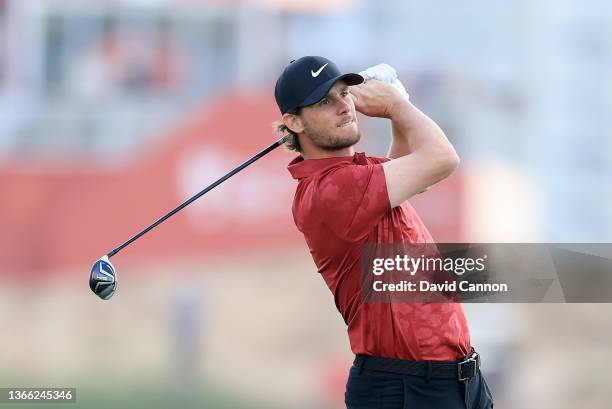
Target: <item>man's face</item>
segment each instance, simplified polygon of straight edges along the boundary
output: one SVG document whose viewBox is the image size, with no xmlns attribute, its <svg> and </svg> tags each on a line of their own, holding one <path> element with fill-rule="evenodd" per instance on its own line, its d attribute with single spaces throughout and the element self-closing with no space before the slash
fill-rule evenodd
<svg viewBox="0 0 612 409">
<path fill-rule="evenodd" d="M 349 91 L 348 85 L 342 81 L 338 81 L 330 90 L 326 97 L 320 101 L 312 105 L 302 108 L 301 117 L 304 133 L 312 142 L 316 146 L 325 150 L 335 151 L 349 147 L 355 144 L 360 140 L 360 136 L 354 103 Z"/>
</svg>

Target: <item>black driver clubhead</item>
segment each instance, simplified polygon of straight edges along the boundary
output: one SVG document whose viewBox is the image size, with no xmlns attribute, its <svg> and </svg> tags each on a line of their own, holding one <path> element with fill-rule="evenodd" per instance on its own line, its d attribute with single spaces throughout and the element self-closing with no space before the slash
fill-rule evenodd
<svg viewBox="0 0 612 409">
<path fill-rule="evenodd" d="M 103 300 L 109 300 L 113 295 L 117 287 L 117 277 L 115 268 L 111 263 L 107 255 L 104 256 L 96 261 L 92 268 L 89 280 L 89 285 L 92 291 Z"/>
</svg>

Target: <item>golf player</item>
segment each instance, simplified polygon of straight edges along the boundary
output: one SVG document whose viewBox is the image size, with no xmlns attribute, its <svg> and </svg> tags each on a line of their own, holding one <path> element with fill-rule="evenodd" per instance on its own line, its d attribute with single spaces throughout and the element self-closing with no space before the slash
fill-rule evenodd
<svg viewBox="0 0 612 409">
<path fill-rule="evenodd" d="M 460 160 L 440 127 L 412 104 L 406 94 L 387 82 L 371 79 L 365 82 L 361 75 L 353 73 L 342 74 L 333 62 L 323 57 L 307 56 L 290 62 L 276 82 L 275 97 L 282 115 L 278 130 L 287 136 L 286 146 L 300 154 L 287 166 L 291 176 L 298 181 L 292 211 L 297 228 L 303 233 L 317 268 L 333 295 L 337 307 L 347 325 L 351 348 L 356 357 L 349 373 L 345 396 L 346 408 L 353 409 L 435 409 L 481 409 L 493 407 L 492 396 L 480 371 L 480 357 L 471 346 L 468 324 L 460 303 L 363 303 L 360 297 L 360 246 L 365 243 L 433 243 L 433 238 L 407 200 L 452 174 Z M 356 111 L 368 116 L 390 119 L 392 126 L 392 142 L 386 158 L 372 157 L 355 151 L 354 146 L 360 139 Z"/>
</svg>

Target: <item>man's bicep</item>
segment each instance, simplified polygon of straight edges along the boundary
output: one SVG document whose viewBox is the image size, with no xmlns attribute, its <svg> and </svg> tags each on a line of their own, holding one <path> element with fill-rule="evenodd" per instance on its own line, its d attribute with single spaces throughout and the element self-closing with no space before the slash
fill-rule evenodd
<svg viewBox="0 0 612 409">
<path fill-rule="evenodd" d="M 383 163 L 383 168 L 391 207 L 396 207 L 416 194 L 427 190 L 427 188 L 448 176 L 454 167 L 451 170 L 450 158 L 432 156 L 423 151 L 418 151 Z"/>
</svg>

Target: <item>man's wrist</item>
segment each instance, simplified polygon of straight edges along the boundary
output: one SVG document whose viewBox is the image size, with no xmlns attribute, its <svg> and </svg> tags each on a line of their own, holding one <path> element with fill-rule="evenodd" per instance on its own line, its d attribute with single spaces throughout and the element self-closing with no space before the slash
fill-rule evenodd
<svg viewBox="0 0 612 409">
<path fill-rule="evenodd" d="M 390 107 L 388 119 L 393 121 L 403 117 L 411 111 L 414 107 L 407 98 L 400 98 Z"/>
</svg>

